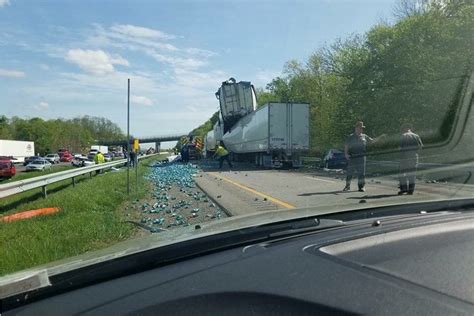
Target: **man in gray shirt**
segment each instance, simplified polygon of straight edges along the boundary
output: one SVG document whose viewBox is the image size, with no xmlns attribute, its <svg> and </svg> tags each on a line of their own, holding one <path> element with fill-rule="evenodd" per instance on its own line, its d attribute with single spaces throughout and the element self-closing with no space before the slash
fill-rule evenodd
<svg viewBox="0 0 474 316">
<path fill-rule="evenodd" d="M 423 144 L 419 136 L 411 131 L 412 127 L 410 124 L 404 124 L 402 127 L 402 132 L 400 148 L 400 173 L 399 177 L 400 183 L 400 190 L 397 194 L 401 195 L 405 193 L 409 194 L 413 194 L 415 188 L 416 176 L 416 171 L 418 163 L 418 153 L 423 148 Z"/>
<path fill-rule="evenodd" d="M 344 149 L 345 156 L 348 161 L 346 181 L 346 185 L 342 191 L 350 191 L 350 186 L 353 175 L 357 172 L 358 180 L 358 184 L 359 192 L 364 192 L 365 190 L 366 155 L 366 151 L 367 143 L 374 143 L 386 135 L 382 135 L 374 139 L 363 133 L 364 125 L 362 121 L 358 121 L 355 125 L 355 131 L 347 138 Z"/>
</svg>

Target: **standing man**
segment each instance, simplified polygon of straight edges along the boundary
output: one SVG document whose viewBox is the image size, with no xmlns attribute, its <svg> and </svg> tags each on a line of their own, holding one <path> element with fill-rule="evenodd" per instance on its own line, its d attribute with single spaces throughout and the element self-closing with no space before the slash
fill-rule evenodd
<svg viewBox="0 0 474 316">
<path fill-rule="evenodd" d="M 359 121 L 355 123 L 354 132 L 347 138 L 344 149 L 345 156 L 348 161 L 346 181 L 346 185 L 342 191 L 350 191 L 351 181 L 354 173 L 357 173 L 358 179 L 358 192 L 365 192 L 365 183 L 366 161 L 366 151 L 367 143 L 374 143 L 385 136 L 384 134 L 374 139 L 363 133 L 365 127 L 362 121 Z"/>
<path fill-rule="evenodd" d="M 130 153 L 130 157 L 129 162 L 130 160 L 130 165 L 131 167 L 135 167 L 136 158 L 136 154 L 134 150 L 131 150 Z"/>
<path fill-rule="evenodd" d="M 412 132 L 412 126 L 409 124 L 404 124 L 402 127 L 401 143 L 400 148 L 400 172 L 399 176 L 400 184 L 400 190 L 398 193 L 399 196 L 405 193 L 411 195 L 414 193 L 416 178 L 416 171 L 418 163 L 418 152 L 422 149 L 423 145 L 422 141 L 418 135 Z"/>
<path fill-rule="evenodd" d="M 94 160 L 95 164 L 100 164 L 105 162 L 105 159 L 102 153 L 100 151 L 94 156 Z M 97 174 L 101 173 L 101 170 L 96 170 L 96 174 Z"/>
<path fill-rule="evenodd" d="M 188 143 L 184 144 L 183 143 L 181 150 L 181 154 L 182 162 L 185 163 L 189 162 L 189 147 Z"/>
<path fill-rule="evenodd" d="M 217 156 L 219 157 L 219 169 L 222 169 L 224 160 L 226 160 L 229 166 L 229 168 L 232 168 L 233 167 L 229 157 L 229 152 L 225 149 L 223 141 L 220 141 L 220 144 L 217 146 L 214 158 Z"/>
</svg>

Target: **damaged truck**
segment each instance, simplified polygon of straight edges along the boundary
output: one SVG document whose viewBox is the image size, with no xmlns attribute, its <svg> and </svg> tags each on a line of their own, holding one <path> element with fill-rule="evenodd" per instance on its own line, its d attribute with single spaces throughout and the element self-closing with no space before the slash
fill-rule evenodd
<svg viewBox="0 0 474 316">
<path fill-rule="evenodd" d="M 255 90 L 250 82 L 237 82 L 233 77 L 224 82 L 215 94 L 220 103 L 219 119 L 212 130 L 205 137 L 205 150 L 209 154 L 221 140 L 231 153 L 233 161 L 252 161 L 258 166 L 273 168 L 288 167 L 302 167 L 302 155 L 309 150 L 309 104 L 303 103 L 268 103 L 258 108 Z"/>
</svg>

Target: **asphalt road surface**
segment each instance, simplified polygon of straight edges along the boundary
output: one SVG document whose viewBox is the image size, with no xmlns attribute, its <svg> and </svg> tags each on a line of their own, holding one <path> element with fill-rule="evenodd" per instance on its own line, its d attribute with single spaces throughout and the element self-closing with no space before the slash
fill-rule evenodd
<svg viewBox="0 0 474 316">
<path fill-rule="evenodd" d="M 402 203 L 412 201 L 433 200 L 457 197 L 472 197 L 474 192 L 474 186 L 447 182 L 427 183 L 421 179 L 417 183 L 415 194 L 411 196 L 406 195 L 398 196 L 398 184 L 396 175 L 389 176 L 367 177 L 366 192 L 357 192 L 357 180 L 353 180 L 351 192 L 342 192 L 345 182 L 345 175 L 321 170 L 258 170 L 250 168 L 228 171 L 220 171 L 204 166 L 204 172 L 196 178 L 198 185 L 212 198 L 233 215 L 241 215 L 265 210 L 331 206 L 336 205 L 359 205 L 364 202 L 368 206 L 383 203 Z"/>
</svg>

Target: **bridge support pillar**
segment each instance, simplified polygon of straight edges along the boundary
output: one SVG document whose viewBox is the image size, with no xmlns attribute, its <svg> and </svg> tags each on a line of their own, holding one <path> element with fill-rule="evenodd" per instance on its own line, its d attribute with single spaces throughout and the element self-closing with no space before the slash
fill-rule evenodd
<svg viewBox="0 0 474 316">
<path fill-rule="evenodd" d="M 155 142 L 155 152 L 158 153 L 160 152 L 161 147 L 161 143 L 159 142 Z"/>
</svg>

